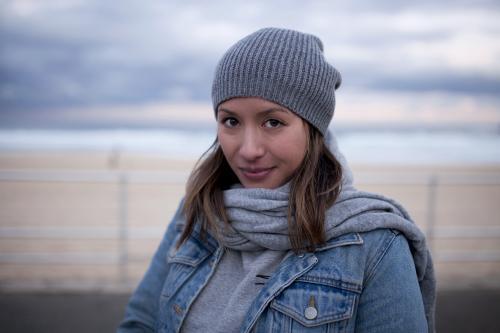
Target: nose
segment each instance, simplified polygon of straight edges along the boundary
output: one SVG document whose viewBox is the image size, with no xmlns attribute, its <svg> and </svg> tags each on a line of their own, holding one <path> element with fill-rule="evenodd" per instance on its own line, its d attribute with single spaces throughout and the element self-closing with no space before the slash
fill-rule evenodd
<svg viewBox="0 0 500 333">
<path fill-rule="evenodd" d="M 248 161 L 253 161 L 261 157 L 265 154 L 265 150 L 264 143 L 262 137 L 258 131 L 252 129 L 248 129 L 244 131 L 240 145 L 239 153 L 241 157 Z"/>
</svg>

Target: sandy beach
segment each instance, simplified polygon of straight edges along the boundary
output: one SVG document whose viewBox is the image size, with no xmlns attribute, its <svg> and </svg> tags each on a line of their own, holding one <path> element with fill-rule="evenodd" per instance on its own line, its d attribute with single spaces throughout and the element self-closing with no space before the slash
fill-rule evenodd
<svg viewBox="0 0 500 333">
<path fill-rule="evenodd" d="M 196 160 L 175 160 L 163 157 L 123 153 L 119 155 L 94 152 L 55 152 L 3 151 L 0 155 L 0 288 L 7 290 L 131 290 L 143 274 L 153 253 L 183 194 L 185 181 Z M 429 166 L 407 165 L 394 166 L 372 165 L 352 165 L 356 186 L 361 189 L 385 194 L 403 203 L 413 218 L 429 237 L 435 261 L 439 289 L 468 288 L 500 288 L 500 165 L 451 165 Z"/>
</svg>

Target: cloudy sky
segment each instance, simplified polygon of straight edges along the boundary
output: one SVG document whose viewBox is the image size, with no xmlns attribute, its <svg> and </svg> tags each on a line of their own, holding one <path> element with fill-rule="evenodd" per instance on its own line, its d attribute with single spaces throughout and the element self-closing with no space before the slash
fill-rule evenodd
<svg viewBox="0 0 500 333">
<path fill-rule="evenodd" d="M 338 92 L 338 117 L 347 121 L 370 119 L 375 122 L 397 122 L 500 123 L 500 1 L 484 0 L 469 1 L 453 0 L 408 2 L 393 0 L 367 1 L 203 1 L 155 1 L 123 0 L 118 2 L 95 0 L 0 0 L 0 123 L 4 126 L 20 127 L 60 121 L 61 117 L 84 124 L 124 124 L 123 119 L 139 119 L 141 115 L 153 122 L 187 110 L 181 105 L 209 105 L 212 74 L 218 58 L 236 40 L 262 27 L 269 26 L 286 27 L 316 34 L 324 41 L 326 58 L 343 74 L 343 85 Z"/>
</svg>

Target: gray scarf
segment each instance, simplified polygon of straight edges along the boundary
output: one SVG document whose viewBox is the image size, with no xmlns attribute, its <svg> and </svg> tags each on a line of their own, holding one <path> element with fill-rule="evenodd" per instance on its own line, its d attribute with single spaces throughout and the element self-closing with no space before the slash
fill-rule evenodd
<svg viewBox="0 0 500 333">
<path fill-rule="evenodd" d="M 398 203 L 381 195 L 358 191 L 352 185 L 352 176 L 342 155 L 338 150 L 334 137 L 330 136 L 329 140 L 330 148 L 339 161 L 343 164 L 343 188 L 339 197 L 334 205 L 327 211 L 325 223 L 326 238 L 331 239 L 348 233 L 365 232 L 382 228 L 394 229 L 402 233 L 409 242 L 412 252 L 429 325 L 429 331 L 433 331 L 435 299 L 435 281 L 432 260 L 423 234 L 411 219 L 405 209 Z M 222 231 L 221 241 L 227 248 L 243 251 L 258 251 L 266 249 L 280 251 L 285 251 L 291 249 L 288 233 L 287 211 L 288 207 L 289 185 L 285 185 L 276 189 L 248 189 L 237 187 L 224 191 L 224 199 L 227 214 L 231 225 L 220 226 Z"/>
</svg>

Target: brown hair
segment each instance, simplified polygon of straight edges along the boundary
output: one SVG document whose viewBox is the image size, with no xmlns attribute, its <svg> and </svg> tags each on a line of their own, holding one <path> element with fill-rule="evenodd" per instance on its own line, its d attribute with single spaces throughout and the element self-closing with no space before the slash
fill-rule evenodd
<svg viewBox="0 0 500 333">
<path fill-rule="evenodd" d="M 340 193 L 342 174 L 341 166 L 325 144 L 323 135 L 316 129 L 307 123 L 309 127 L 308 147 L 303 160 L 290 181 L 290 190 L 288 212 L 288 226 L 290 242 L 294 251 L 312 250 L 317 246 L 325 242 L 325 233 L 324 226 L 326 210 L 334 203 Z M 187 222 L 177 245 L 180 246 L 191 234 L 196 223 L 201 223 L 201 229 L 203 233 L 210 229 L 218 233 L 216 219 L 218 218 L 229 224 L 223 201 L 223 191 L 239 180 L 231 169 L 224 156 L 221 148 L 216 140 L 198 162 L 188 180 L 184 205 L 184 212 Z"/>
</svg>

